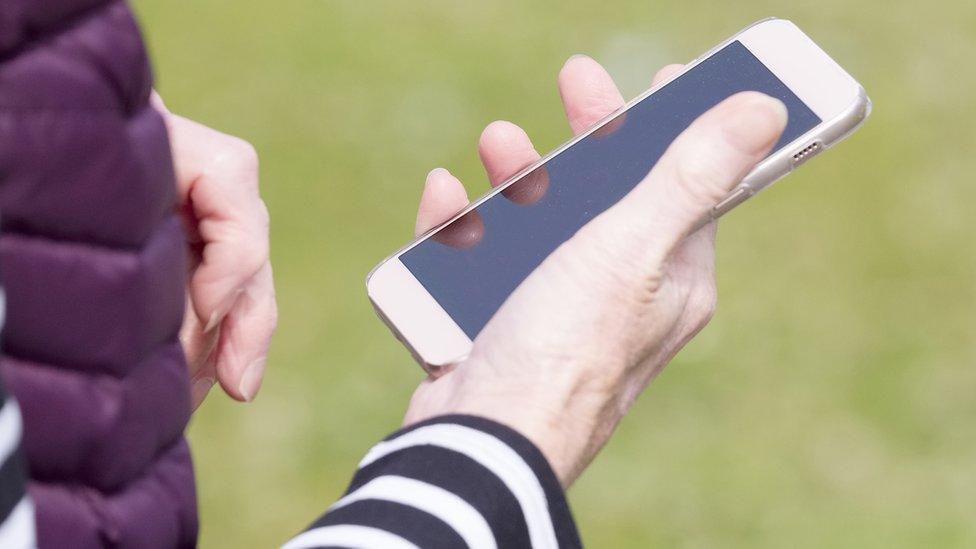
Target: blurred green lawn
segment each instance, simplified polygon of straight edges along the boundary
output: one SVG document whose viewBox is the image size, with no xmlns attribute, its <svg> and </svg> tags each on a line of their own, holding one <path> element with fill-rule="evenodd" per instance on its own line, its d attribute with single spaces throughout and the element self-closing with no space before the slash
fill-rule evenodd
<svg viewBox="0 0 976 549">
<path fill-rule="evenodd" d="M 722 224 L 719 261 L 720 311 L 714 321 L 639 401 L 611 443 L 570 493 L 585 541 L 595 547 L 824 547 L 973 547 L 976 543 L 976 250 L 972 242 L 976 196 L 972 175 L 976 150 L 976 4 L 968 0 L 929 2 L 626 1 L 495 2 L 136 0 L 136 7 L 149 37 L 160 88 L 171 109 L 252 141 L 262 155 L 263 191 L 273 216 L 273 253 L 282 316 L 264 389 L 252 405 L 233 404 L 216 391 L 194 419 L 190 432 L 196 456 L 204 547 L 272 547 L 307 524 L 342 492 L 358 460 L 372 443 L 395 428 L 421 372 L 375 317 L 365 297 L 363 277 L 374 264 L 408 239 L 425 172 L 436 166 L 450 167 L 477 196 L 486 187 L 474 147 L 482 126 L 499 117 L 523 124 L 543 152 L 569 137 L 554 84 L 559 67 L 571 53 L 587 52 L 606 64 L 629 97 L 644 89 L 660 64 L 690 59 L 754 20 L 770 15 L 792 18 L 864 83 L 875 103 L 874 117 L 854 137 L 728 217 Z"/>
</svg>

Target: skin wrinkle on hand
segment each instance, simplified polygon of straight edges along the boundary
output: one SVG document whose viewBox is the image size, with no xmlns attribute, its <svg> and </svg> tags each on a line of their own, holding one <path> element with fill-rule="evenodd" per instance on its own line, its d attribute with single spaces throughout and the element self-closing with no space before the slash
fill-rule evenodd
<svg viewBox="0 0 976 549">
<path fill-rule="evenodd" d="M 187 355 L 194 409 L 200 404 L 217 380 L 231 398 L 243 401 L 253 400 L 261 384 L 271 337 L 277 325 L 277 307 L 268 253 L 269 241 L 268 212 L 259 194 L 257 154 L 251 144 L 168 112 L 160 96 L 154 92 L 152 103 L 163 116 L 168 129 L 184 223 L 191 257 L 186 315 L 179 337 Z"/>
<path fill-rule="evenodd" d="M 590 223 L 545 260 L 514 292 L 479 335 L 469 358 L 445 375 L 424 382 L 415 393 L 405 419 L 408 423 L 447 413 L 469 413 L 494 419 L 521 432 L 543 450 L 564 486 L 569 486 L 606 442 L 635 399 L 670 360 L 710 319 L 714 310 L 714 223 L 689 237 L 685 236 L 709 208 L 714 194 L 727 191 L 771 147 L 785 125 L 785 108 L 777 101 L 753 92 L 735 95 L 704 115 L 679 137 L 647 178 L 620 202 Z M 607 72 L 588 56 L 573 56 L 560 72 L 559 85 L 566 112 L 575 132 L 583 131 L 624 103 Z M 494 124 L 479 143 L 479 153 L 492 182 L 506 180 L 520 160 L 537 154 L 525 133 Z M 456 212 L 436 209 L 436 198 L 424 192 L 417 227 L 437 225 Z M 682 66 L 670 65 L 657 72 L 655 83 L 671 77 Z M 570 291 L 580 276 L 589 292 Z M 650 288 L 644 278 L 652 271 L 661 275 Z M 452 176 L 440 182 L 443 186 L 462 185 Z M 627 227 L 628 238 L 614 238 L 622 227 Z M 504 139 L 484 139 L 504 131 Z M 493 169 L 508 164 L 510 173 Z M 602 98 L 602 108 L 593 104 L 594 98 Z M 689 163 L 712 162 L 707 168 Z M 560 348 L 574 349 L 567 356 Z"/>
</svg>

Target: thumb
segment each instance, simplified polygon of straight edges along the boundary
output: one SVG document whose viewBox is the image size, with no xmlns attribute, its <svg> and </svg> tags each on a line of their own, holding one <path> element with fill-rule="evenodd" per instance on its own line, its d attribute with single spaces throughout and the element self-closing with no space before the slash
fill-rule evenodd
<svg viewBox="0 0 976 549">
<path fill-rule="evenodd" d="M 743 92 L 727 99 L 701 116 L 675 140 L 645 179 L 608 212 L 604 223 L 626 230 L 628 236 L 637 237 L 640 248 L 654 254 L 658 258 L 668 255 L 757 163 L 765 157 L 784 129 L 787 121 L 787 110 L 780 101 L 757 92 Z M 626 243 L 632 247 L 635 241 L 627 238 Z"/>
</svg>

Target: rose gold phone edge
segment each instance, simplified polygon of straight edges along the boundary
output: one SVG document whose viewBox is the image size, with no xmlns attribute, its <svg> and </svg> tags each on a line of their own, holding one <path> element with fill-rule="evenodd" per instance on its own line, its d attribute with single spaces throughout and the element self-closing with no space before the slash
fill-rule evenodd
<svg viewBox="0 0 976 549">
<path fill-rule="evenodd" d="M 399 259 L 401 255 L 440 229 L 479 205 L 602 126 L 623 111 L 628 109 L 734 41 L 739 41 L 823 121 L 757 165 L 712 211 L 702 224 L 719 217 L 788 174 L 802 163 L 839 142 L 856 130 L 870 113 L 871 103 L 863 87 L 789 20 L 770 18 L 751 25 L 687 64 L 681 72 L 642 93 L 583 133 L 575 137 L 502 183 L 447 221 L 422 235 L 381 261 L 366 277 L 367 293 L 378 315 L 426 371 L 435 373 L 445 366 L 463 360 L 470 351 L 472 341 Z"/>
</svg>

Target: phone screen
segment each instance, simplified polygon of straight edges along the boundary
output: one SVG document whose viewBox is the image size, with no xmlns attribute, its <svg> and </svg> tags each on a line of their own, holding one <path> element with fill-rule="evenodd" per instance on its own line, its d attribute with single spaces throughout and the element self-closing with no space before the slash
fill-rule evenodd
<svg viewBox="0 0 976 549">
<path fill-rule="evenodd" d="M 505 300 L 544 259 L 585 224 L 620 200 L 646 176 L 674 139 L 699 116 L 729 96 L 742 91 L 755 90 L 782 100 L 790 112 L 787 126 L 774 151 L 816 126 L 822 121 L 742 44 L 735 41 L 531 172 L 400 256 L 406 267 L 469 337 L 473 340 Z"/>
</svg>

